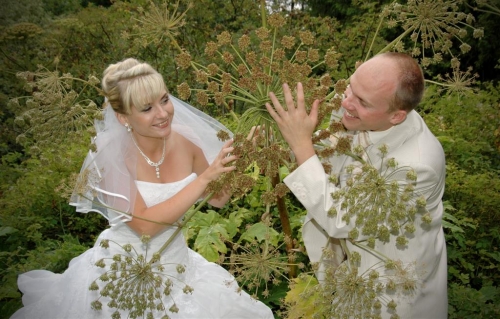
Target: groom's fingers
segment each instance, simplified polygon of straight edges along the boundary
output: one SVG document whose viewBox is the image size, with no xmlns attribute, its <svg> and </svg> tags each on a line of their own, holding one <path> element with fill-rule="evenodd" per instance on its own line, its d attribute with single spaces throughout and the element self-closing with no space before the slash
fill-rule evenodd
<svg viewBox="0 0 500 319">
<path fill-rule="evenodd" d="M 283 85 L 283 89 L 284 97 L 287 107 L 287 110 L 293 112 L 295 109 L 295 105 L 291 90 L 290 89 L 288 85 L 289 84 L 284 83 Z"/>
<path fill-rule="evenodd" d="M 309 116 L 313 121 L 316 125 L 317 124 L 318 118 L 318 114 L 319 104 L 322 102 L 319 100 L 315 100 L 312 105 L 311 108 L 309 115 Z"/>
<path fill-rule="evenodd" d="M 266 103 L 266 108 L 268 104 L 269 106 L 272 110 L 271 114 L 275 113 L 277 117 L 279 113 L 279 116 L 282 117 L 286 112 L 281 105 L 279 101 L 273 92 L 270 92 L 269 95 L 270 98 L 274 107 L 274 108 L 268 103 Z"/>
<path fill-rule="evenodd" d="M 302 110 L 300 111 L 305 111 L 305 101 L 303 87 L 301 82 L 298 82 L 297 85 L 297 93 L 296 91 L 297 99 L 297 109 Z"/>
<path fill-rule="evenodd" d="M 273 119 L 274 119 L 278 124 L 281 119 L 280 115 L 277 114 L 274 109 L 269 103 L 265 103 L 266 108 L 270 114 Z"/>
</svg>

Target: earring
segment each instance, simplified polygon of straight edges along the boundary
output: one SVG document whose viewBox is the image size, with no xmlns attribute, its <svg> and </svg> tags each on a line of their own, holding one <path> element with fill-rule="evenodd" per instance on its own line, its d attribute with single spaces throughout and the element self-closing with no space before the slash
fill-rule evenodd
<svg viewBox="0 0 500 319">
<path fill-rule="evenodd" d="M 130 132 L 132 131 L 132 127 L 127 123 L 125 123 L 125 128 L 126 126 L 127 132 L 131 133 Z"/>
</svg>

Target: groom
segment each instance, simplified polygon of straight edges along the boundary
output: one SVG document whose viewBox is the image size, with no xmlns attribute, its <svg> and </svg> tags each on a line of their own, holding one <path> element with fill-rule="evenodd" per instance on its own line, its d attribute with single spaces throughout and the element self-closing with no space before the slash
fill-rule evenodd
<svg viewBox="0 0 500 319">
<path fill-rule="evenodd" d="M 433 220 L 424 226 L 417 213 L 416 229 L 406 246 L 396 245 L 394 235 L 386 242 L 376 241 L 374 250 L 361 249 L 347 240 L 346 246 L 350 253 L 357 252 L 360 256 L 358 275 L 380 268 L 382 260 L 374 251 L 381 253 L 392 260 L 415 266 L 418 285 L 410 295 L 389 294 L 385 289 L 380 299 L 386 302 L 393 300 L 397 303 L 397 313 L 400 318 L 447 318 L 447 260 L 445 240 L 441 224 L 443 212 L 442 198 L 445 179 L 445 158 L 440 144 L 414 109 L 420 102 L 424 89 L 423 72 L 414 59 L 402 53 L 384 53 L 376 56 L 362 64 L 351 77 L 349 86 L 344 93 L 342 122 L 347 130 L 354 131 L 353 144 L 361 144 L 360 136 L 367 136 L 370 142 L 365 151 L 374 167 L 380 168 L 381 157 L 377 154 L 381 145 L 386 145 L 388 150 L 387 159 L 394 158 L 400 167 L 411 167 L 417 174 L 415 193 L 426 198 L 426 208 Z M 342 218 L 346 213 L 330 195 L 346 185 L 342 182 L 337 185 L 332 184 L 315 152 L 311 138 L 317 123 L 319 100 L 313 103 L 310 113 L 306 113 L 302 84 L 297 84 L 297 105 L 295 105 L 289 86 L 284 85 L 286 110 L 282 107 L 274 94 L 270 94 L 274 108 L 268 103 L 266 107 L 278 125 L 281 132 L 295 156 L 298 168 L 283 180 L 308 211 L 303 227 L 303 237 L 311 263 L 319 263 L 322 270 L 322 254 L 325 249 L 332 249 L 336 254 L 338 264 L 344 262 L 344 252 L 339 245 L 339 239 L 348 238 L 348 234 L 355 226 L 356 216 L 346 223 Z M 347 155 L 331 156 L 332 173 L 340 177 L 354 160 Z M 394 177 L 400 186 L 406 184 L 406 174 Z M 333 205 L 338 209 L 335 217 L 329 217 L 327 213 Z M 383 306 L 381 312 L 382 318 L 389 318 L 392 314 Z M 360 233 L 358 240 L 367 239 Z M 320 270 L 316 276 L 323 278 Z"/>
</svg>

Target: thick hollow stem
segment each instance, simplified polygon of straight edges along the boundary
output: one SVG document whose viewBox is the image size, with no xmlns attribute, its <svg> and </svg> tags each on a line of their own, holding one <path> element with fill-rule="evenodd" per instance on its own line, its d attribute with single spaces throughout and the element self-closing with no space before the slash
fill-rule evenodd
<svg viewBox="0 0 500 319">
<path fill-rule="evenodd" d="M 289 215 L 286 206 L 285 201 L 285 197 L 281 197 L 277 196 L 277 207 L 278 209 L 283 232 L 285 236 L 285 240 L 289 263 L 289 278 L 293 278 L 297 277 L 297 265 L 295 265 L 292 255 L 291 255 L 294 247 L 293 240 L 292 231 L 289 219 Z M 274 188 L 279 182 L 279 176 L 280 175 L 276 174 L 272 182 Z"/>
</svg>

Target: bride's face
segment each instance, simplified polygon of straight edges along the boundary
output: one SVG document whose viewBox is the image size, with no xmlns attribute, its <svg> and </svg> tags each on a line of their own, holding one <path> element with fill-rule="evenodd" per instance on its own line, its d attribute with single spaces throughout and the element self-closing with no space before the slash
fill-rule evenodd
<svg viewBox="0 0 500 319">
<path fill-rule="evenodd" d="M 138 108 L 134 107 L 131 108 L 131 114 L 125 116 L 128 124 L 132 126 L 134 134 L 141 136 L 159 138 L 167 137 L 171 131 L 171 125 L 174 113 L 173 105 L 168 96 L 167 92 L 164 91 L 158 98 L 151 102 Z"/>
</svg>

